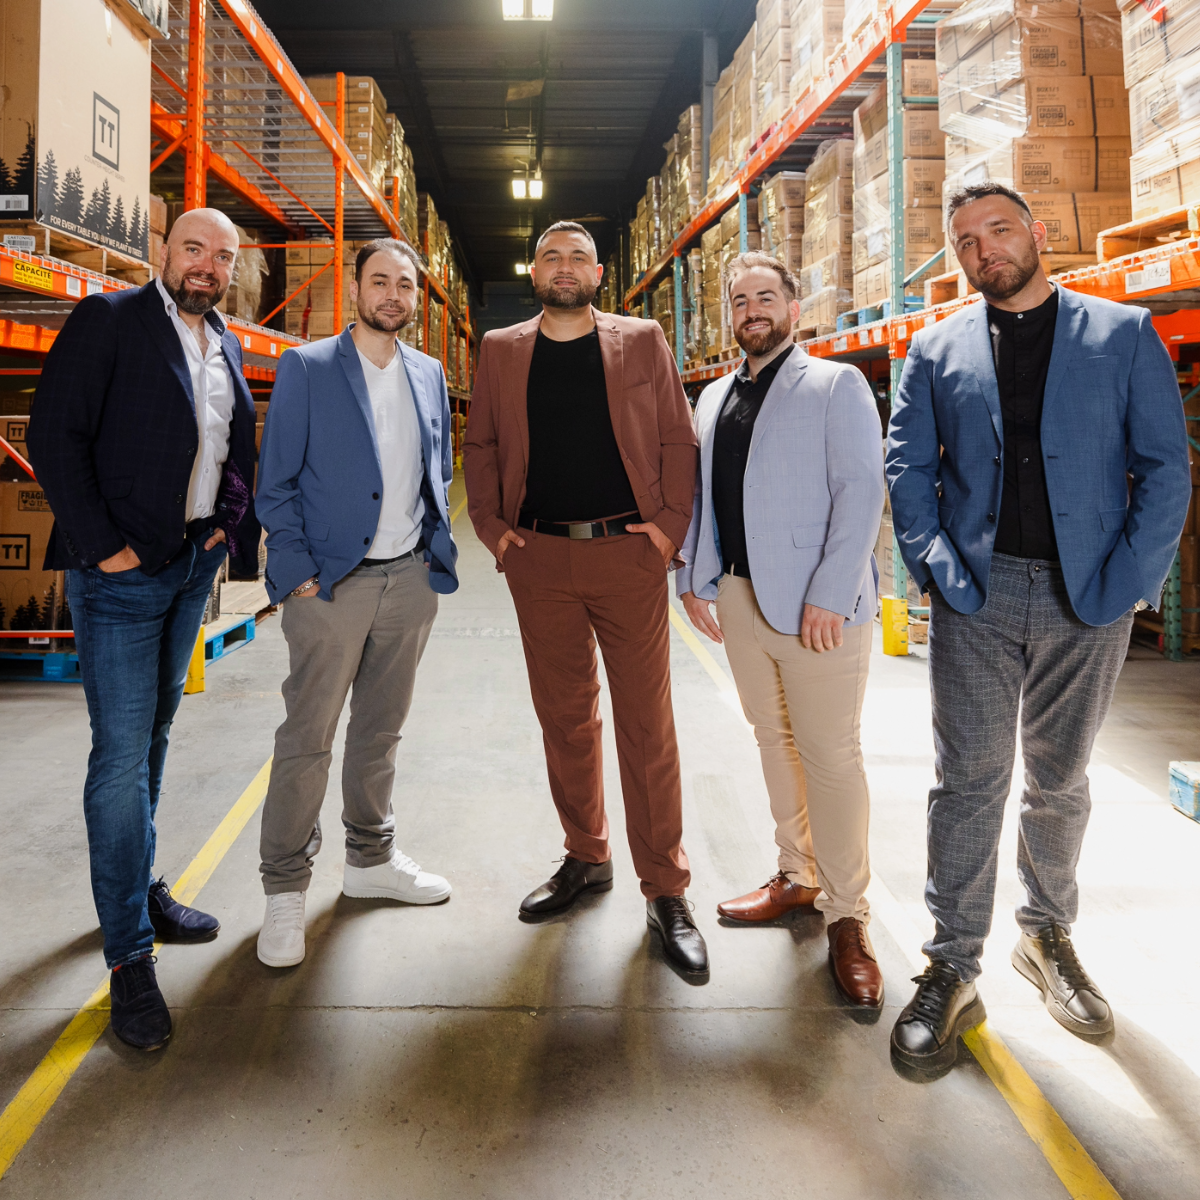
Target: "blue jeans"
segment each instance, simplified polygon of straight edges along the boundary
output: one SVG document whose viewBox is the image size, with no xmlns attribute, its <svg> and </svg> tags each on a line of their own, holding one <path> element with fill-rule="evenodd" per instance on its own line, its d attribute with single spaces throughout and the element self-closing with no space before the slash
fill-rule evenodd
<svg viewBox="0 0 1200 1200">
<path fill-rule="evenodd" d="M 1002 819 L 1010 787 L 1019 727 L 1026 780 L 1020 804 L 1017 869 L 1026 897 L 1015 916 L 1022 931 L 1032 934 L 1053 922 L 1069 933 L 1079 908 L 1075 870 L 1091 810 L 1087 770 L 1095 738 L 1107 714 L 1127 650 L 1133 617 L 1132 610 L 1107 626 L 1091 627 L 1075 616 L 1058 563 L 993 554 L 985 606 L 972 615 L 960 614 L 931 588 L 929 659 L 937 783 L 929 793 L 927 905 L 936 922 L 936 934 L 923 948 L 928 958 L 952 962 L 962 979 L 975 978 L 992 919 Z"/>
<path fill-rule="evenodd" d="M 92 733 L 84 802 L 94 900 L 105 941 L 105 957 L 110 968 L 135 960 L 151 950 L 155 937 L 146 906 L 155 854 L 155 819 L 172 721 L 182 696 L 187 670 L 212 584 L 227 551 L 223 542 L 205 552 L 202 543 L 189 539 L 176 557 L 151 578 L 138 569 L 106 574 L 94 568 L 67 571 L 67 589 Z"/>
</svg>

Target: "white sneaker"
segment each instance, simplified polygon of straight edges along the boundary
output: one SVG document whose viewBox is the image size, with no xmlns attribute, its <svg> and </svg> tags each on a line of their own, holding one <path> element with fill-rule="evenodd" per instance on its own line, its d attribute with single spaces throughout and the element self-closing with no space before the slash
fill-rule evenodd
<svg viewBox="0 0 1200 1200">
<path fill-rule="evenodd" d="M 305 891 L 290 891 L 267 896 L 264 920 L 257 942 L 257 954 L 261 962 L 270 967 L 283 968 L 299 964 L 305 958 Z"/>
<path fill-rule="evenodd" d="M 394 850 L 391 861 L 363 869 L 345 864 L 343 890 L 346 896 L 356 898 L 385 898 L 418 905 L 437 904 L 451 895 L 451 886 L 445 878 L 422 871 L 421 867 L 398 850 Z"/>
</svg>

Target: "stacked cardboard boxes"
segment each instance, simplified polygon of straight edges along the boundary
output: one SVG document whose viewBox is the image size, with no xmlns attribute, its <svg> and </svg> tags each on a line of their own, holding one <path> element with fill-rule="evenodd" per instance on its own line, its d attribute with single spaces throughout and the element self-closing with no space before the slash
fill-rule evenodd
<svg viewBox="0 0 1200 1200">
<path fill-rule="evenodd" d="M 662 203 L 670 211 L 667 221 L 669 236 L 674 237 L 700 209 L 704 192 L 702 170 L 702 114 L 701 105 L 690 105 L 680 116 L 676 134 L 670 143 L 668 157 L 673 162 L 668 192 Z"/>
<path fill-rule="evenodd" d="M 1200 77 L 1200 1 L 1184 0 L 1180 3 L 1143 5 L 1135 0 L 1120 0 L 1124 80 L 1130 91 L 1132 153 L 1131 163 L 1132 219 L 1138 220 L 1194 202 L 1200 195 L 1200 105 L 1197 100 Z"/>
<path fill-rule="evenodd" d="M 345 141 L 357 160 L 377 187 L 381 186 L 391 161 L 391 148 L 388 128 L 386 100 L 372 76 L 346 76 L 345 81 Z M 337 98 L 336 75 L 308 76 L 305 81 L 316 100 L 323 105 L 330 120 L 334 119 L 333 105 Z"/>
<path fill-rule="evenodd" d="M 793 102 L 807 92 L 825 71 L 827 64 L 841 44 L 844 19 L 844 4 L 839 0 L 792 0 L 790 23 L 792 54 L 790 97 Z"/>
<path fill-rule="evenodd" d="M 844 13 L 842 32 L 842 39 L 848 45 L 857 35 L 875 16 L 883 6 L 879 0 L 845 0 Z"/>
<path fill-rule="evenodd" d="M 763 251 L 777 258 L 795 273 L 800 270 L 802 263 L 802 241 L 805 223 L 806 175 L 799 172 L 779 172 L 765 183 L 758 199 L 758 210 L 761 244 Z"/>
<path fill-rule="evenodd" d="M 263 313 L 264 285 L 270 278 L 265 253 L 257 247 L 239 249 L 235 263 L 232 281 L 218 308 L 221 312 L 256 324 Z M 235 225 L 239 238 L 239 244 L 256 243 L 262 240 L 258 232 Z"/>
<path fill-rule="evenodd" d="M 947 134 L 945 196 L 966 185 L 994 180 L 1016 188 L 1047 223 L 1051 253 L 1073 256 L 1057 265 L 1075 265 L 1094 260 L 1095 230 L 1128 220 L 1129 97 L 1121 73 L 1121 40 L 1115 0 L 970 0 L 936 28 L 940 126 Z M 957 265 L 948 247 L 948 268 Z"/>
<path fill-rule="evenodd" d="M 729 155 L 731 172 L 748 157 L 751 147 L 758 135 L 758 94 L 756 60 L 757 27 L 752 25 L 750 31 L 735 52 L 732 64 L 733 72 L 731 126 Z"/>
<path fill-rule="evenodd" d="M 734 70 L 732 62 L 720 74 L 714 89 L 713 122 L 709 138 L 709 173 L 706 193 L 711 196 L 727 182 L 737 165 L 732 159 L 731 140 L 733 124 L 733 90 Z"/>
<path fill-rule="evenodd" d="M 415 244 L 417 236 L 417 195 L 416 180 L 411 149 L 405 139 L 403 126 L 394 114 L 388 112 L 385 119 L 388 138 L 388 161 L 385 177 L 385 191 L 388 197 L 392 198 L 392 188 L 397 188 L 399 200 L 399 220 L 408 240 Z"/>
<path fill-rule="evenodd" d="M 938 112 L 930 106 L 905 105 L 902 115 L 902 194 L 893 206 L 890 190 L 888 140 L 887 84 L 880 84 L 853 113 L 854 145 L 853 245 L 854 307 L 875 307 L 891 296 L 892 208 L 903 208 L 905 276 L 909 275 L 944 245 L 941 208 L 945 169 L 944 152 L 945 138 L 938 126 Z M 935 64 L 930 60 L 912 59 L 902 65 L 902 94 L 927 95 L 937 92 Z"/>
<path fill-rule="evenodd" d="M 703 311 L 704 355 L 709 356 L 719 353 L 727 343 L 723 323 L 725 319 L 725 309 L 722 293 L 722 232 L 719 222 L 703 232 L 701 236 L 701 303 Z"/>
<path fill-rule="evenodd" d="M 725 211 L 717 228 L 720 234 L 721 328 L 722 332 L 721 350 L 731 350 L 736 344 L 733 334 L 732 317 L 729 306 L 727 282 L 729 265 L 742 251 L 741 243 L 739 206 L 735 205 Z M 761 250 L 761 236 L 756 205 L 749 205 L 747 211 L 747 224 L 746 251 Z"/>
<path fill-rule="evenodd" d="M 792 49 L 790 24 L 792 0 L 758 0 L 756 8 L 756 24 L 757 127 L 759 133 L 764 133 L 781 118 L 789 105 L 792 68 Z"/>
<path fill-rule="evenodd" d="M 853 159 L 854 143 L 846 139 L 826 141 L 820 145 L 806 173 L 806 197 L 802 238 L 801 275 L 802 292 L 800 328 L 810 330 L 835 325 L 838 314 L 853 308 L 852 278 L 849 272 L 853 242 Z"/>
</svg>

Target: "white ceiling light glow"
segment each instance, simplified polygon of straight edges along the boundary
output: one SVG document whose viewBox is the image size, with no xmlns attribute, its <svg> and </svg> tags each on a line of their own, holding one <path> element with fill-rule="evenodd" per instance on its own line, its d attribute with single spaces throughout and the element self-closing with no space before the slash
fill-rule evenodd
<svg viewBox="0 0 1200 1200">
<path fill-rule="evenodd" d="M 528 189 L 530 198 L 536 200 L 540 200 L 543 195 L 543 183 L 540 176 L 529 181 Z"/>
<path fill-rule="evenodd" d="M 514 199 L 525 199 L 527 192 L 526 179 L 517 177 L 512 179 L 512 191 Z"/>
<path fill-rule="evenodd" d="M 526 263 L 522 262 L 515 263 L 515 270 L 517 275 L 522 276 L 528 274 L 528 268 Z"/>
<path fill-rule="evenodd" d="M 535 20 L 548 21 L 553 18 L 553 0 L 502 0 L 502 15 L 504 20 Z"/>
</svg>

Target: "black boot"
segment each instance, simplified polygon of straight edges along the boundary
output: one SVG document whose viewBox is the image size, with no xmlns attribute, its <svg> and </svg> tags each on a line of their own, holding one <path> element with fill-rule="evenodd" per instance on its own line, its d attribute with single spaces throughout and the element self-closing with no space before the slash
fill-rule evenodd
<svg viewBox="0 0 1200 1200">
<path fill-rule="evenodd" d="M 179 943 L 208 941 L 215 938 L 220 928 L 220 923 L 215 917 L 184 905 L 174 900 L 162 877 L 150 885 L 148 896 L 148 910 L 157 941 Z"/>
<path fill-rule="evenodd" d="M 1082 968 L 1069 937 L 1061 927 L 1051 924 L 1032 936 L 1023 933 L 1012 955 L 1013 967 L 1041 991 L 1047 1008 L 1056 1021 L 1070 1032 L 1087 1037 L 1101 1036 L 1113 1031 L 1114 1025 L 1111 1009 L 1097 986 Z"/>
<path fill-rule="evenodd" d="M 986 1013 L 973 981 L 963 982 L 949 962 L 933 960 L 927 970 L 913 980 L 919 985 L 913 998 L 901 1013 L 891 1033 L 891 1050 L 897 1061 L 914 1070 L 928 1073 L 950 1068 L 958 1057 L 958 1036 L 984 1020 Z"/>
<path fill-rule="evenodd" d="M 156 980 L 155 959 L 150 955 L 112 970 L 110 978 L 111 1024 L 115 1035 L 127 1044 L 141 1050 L 152 1051 L 161 1048 L 170 1038 L 172 1031 L 171 1016 Z"/>
<path fill-rule="evenodd" d="M 590 891 L 601 892 L 611 890 L 613 882 L 613 867 L 611 859 L 602 864 L 592 864 L 567 856 L 559 869 L 551 878 L 528 895 L 520 904 L 520 915 L 538 916 L 566 909 L 582 894 Z"/>
<path fill-rule="evenodd" d="M 647 902 L 647 925 L 661 935 L 665 954 L 668 959 L 686 973 L 694 975 L 708 974 L 709 968 L 706 944 L 695 924 L 685 898 L 681 896 L 663 896 Z"/>
</svg>

